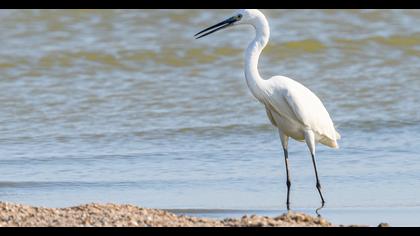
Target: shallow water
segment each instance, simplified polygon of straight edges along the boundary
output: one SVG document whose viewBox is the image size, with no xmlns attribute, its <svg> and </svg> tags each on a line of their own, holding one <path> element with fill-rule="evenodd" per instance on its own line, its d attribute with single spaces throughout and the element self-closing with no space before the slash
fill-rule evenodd
<svg viewBox="0 0 420 236">
<path fill-rule="evenodd" d="M 252 209 L 270 212 L 285 211 L 286 186 L 283 155 L 276 130 L 270 125 L 263 106 L 255 100 L 246 85 L 243 73 L 243 51 L 253 36 L 251 28 L 240 26 L 196 41 L 192 36 L 200 30 L 229 16 L 232 10 L 1 10 L 0 78 L 0 200 L 53 207 L 61 207 L 90 202 L 130 203 L 148 207 L 176 209 Z M 374 225 L 382 221 L 375 212 L 381 212 L 391 222 L 401 226 L 406 213 L 411 225 L 420 225 L 420 221 L 410 221 L 408 216 L 420 206 L 420 135 L 420 81 L 418 77 L 420 56 L 420 10 L 263 10 L 270 20 L 271 39 L 260 60 L 260 74 L 266 78 L 279 74 L 290 77 L 304 84 L 319 96 L 330 113 L 342 137 L 339 151 L 318 145 L 317 163 L 326 203 L 323 213 L 339 212 L 331 217 L 345 224 L 360 223 L 361 215 Z M 310 155 L 304 143 L 290 141 L 289 151 L 292 182 L 291 207 L 309 212 L 320 206 Z"/>
</svg>

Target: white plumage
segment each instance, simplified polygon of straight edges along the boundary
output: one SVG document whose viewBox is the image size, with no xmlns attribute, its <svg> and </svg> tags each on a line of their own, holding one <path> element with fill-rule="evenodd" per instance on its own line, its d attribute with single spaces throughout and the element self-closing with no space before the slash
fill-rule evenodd
<svg viewBox="0 0 420 236">
<path fill-rule="evenodd" d="M 312 92 L 301 84 L 289 78 L 281 76 L 275 76 L 268 80 L 264 83 L 266 88 L 264 104 L 270 119 L 273 125 L 281 129 L 285 135 L 289 136 L 299 141 L 304 141 L 304 131 L 309 130 L 313 131 L 315 135 L 316 141 L 333 148 L 338 148 L 337 140 L 340 139 L 340 135 L 335 129 L 329 114 L 318 97 Z"/>
<path fill-rule="evenodd" d="M 316 177 L 316 185 L 322 201 L 322 207 L 325 202 L 321 192 L 321 187 L 316 167 L 315 158 L 315 147 L 317 142 L 333 148 L 338 148 L 337 140 L 340 140 L 340 135 L 336 130 L 328 112 L 318 97 L 311 91 L 301 84 L 287 77 L 281 76 L 275 76 L 267 80 L 262 79 L 258 71 L 258 62 L 260 54 L 268 42 L 270 33 L 269 25 L 267 19 L 259 10 L 253 9 L 241 9 L 228 19 L 206 29 L 196 34 L 197 38 L 200 38 L 217 31 L 231 26 L 243 24 L 253 26 L 256 33 L 254 40 L 249 45 L 245 52 L 245 66 L 244 70 L 247 84 L 252 93 L 265 107 L 268 117 L 271 122 L 278 130 L 284 151 L 287 179 L 287 207 L 289 210 L 289 197 L 291 184 L 288 163 L 288 138 L 290 137 L 299 141 L 305 141 L 311 153 L 314 168 Z"/>
</svg>

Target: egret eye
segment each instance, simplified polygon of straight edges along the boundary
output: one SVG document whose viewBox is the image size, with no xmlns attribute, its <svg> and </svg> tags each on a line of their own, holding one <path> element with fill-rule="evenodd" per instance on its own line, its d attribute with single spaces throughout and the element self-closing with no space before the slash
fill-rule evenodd
<svg viewBox="0 0 420 236">
<path fill-rule="evenodd" d="M 237 18 L 239 21 L 242 17 L 242 14 L 238 14 Z"/>
</svg>

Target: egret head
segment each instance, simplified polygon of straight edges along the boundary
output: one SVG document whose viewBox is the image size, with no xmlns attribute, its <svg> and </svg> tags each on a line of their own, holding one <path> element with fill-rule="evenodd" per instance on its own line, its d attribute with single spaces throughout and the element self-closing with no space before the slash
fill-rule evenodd
<svg viewBox="0 0 420 236">
<path fill-rule="evenodd" d="M 253 25 L 256 20 L 261 16 L 263 16 L 263 15 L 259 10 L 255 9 L 240 9 L 235 12 L 232 17 L 229 18 L 219 23 L 205 29 L 194 35 L 197 39 L 213 33 L 225 28 L 230 27 L 236 25 L 245 24 L 249 24 Z"/>
</svg>

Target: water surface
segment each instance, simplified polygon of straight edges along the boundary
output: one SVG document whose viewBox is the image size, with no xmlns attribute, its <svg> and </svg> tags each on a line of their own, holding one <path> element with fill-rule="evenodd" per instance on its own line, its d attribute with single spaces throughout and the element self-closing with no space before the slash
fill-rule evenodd
<svg viewBox="0 0 420 236">
<path fill-rule="evenodd" d="M 283 155 L 277 132 L 270 124 L 263 107 L 252 95 L 246 85 L 243 73 L 243 51 L 253 37 L 252 28 L 243 26 L 227 30 L 199 40 L 192 38 L 198 31 L 229 16 L 233 10 L 1 10 L 0 83 L 0 200 L 52 207 L 62 207 L 91 202 L 114 202 L 169 209 L 235 209 L 244 212 L 253 210 L 268 214 L 285 213 L 286 186 Z M 323 212 L 332 222 L 376 224 L 385 221 L 395 225 L 420 225 L 420 217 L 409 219 L 420 208 L 420 102 L 420 81 L 418 77 L 420 60 L 420 12 L 416 10 L 262 10 L 270 20 L 271 40 L 261 56 L 259 69 L 262 76 L 284 75 L 299 81 L 318 95 L 330 113 L 342 137 L 339 151 L 318 145 L 317 154 L 318 170 L 327 204 Z M 292 208 L 310 213 L 320 205 L 312 165 L 306 144 L 290 140 L 289 150 L 292 185 Z M 213 217 L 226 216 L 216 212 Z"/>
</svg>

